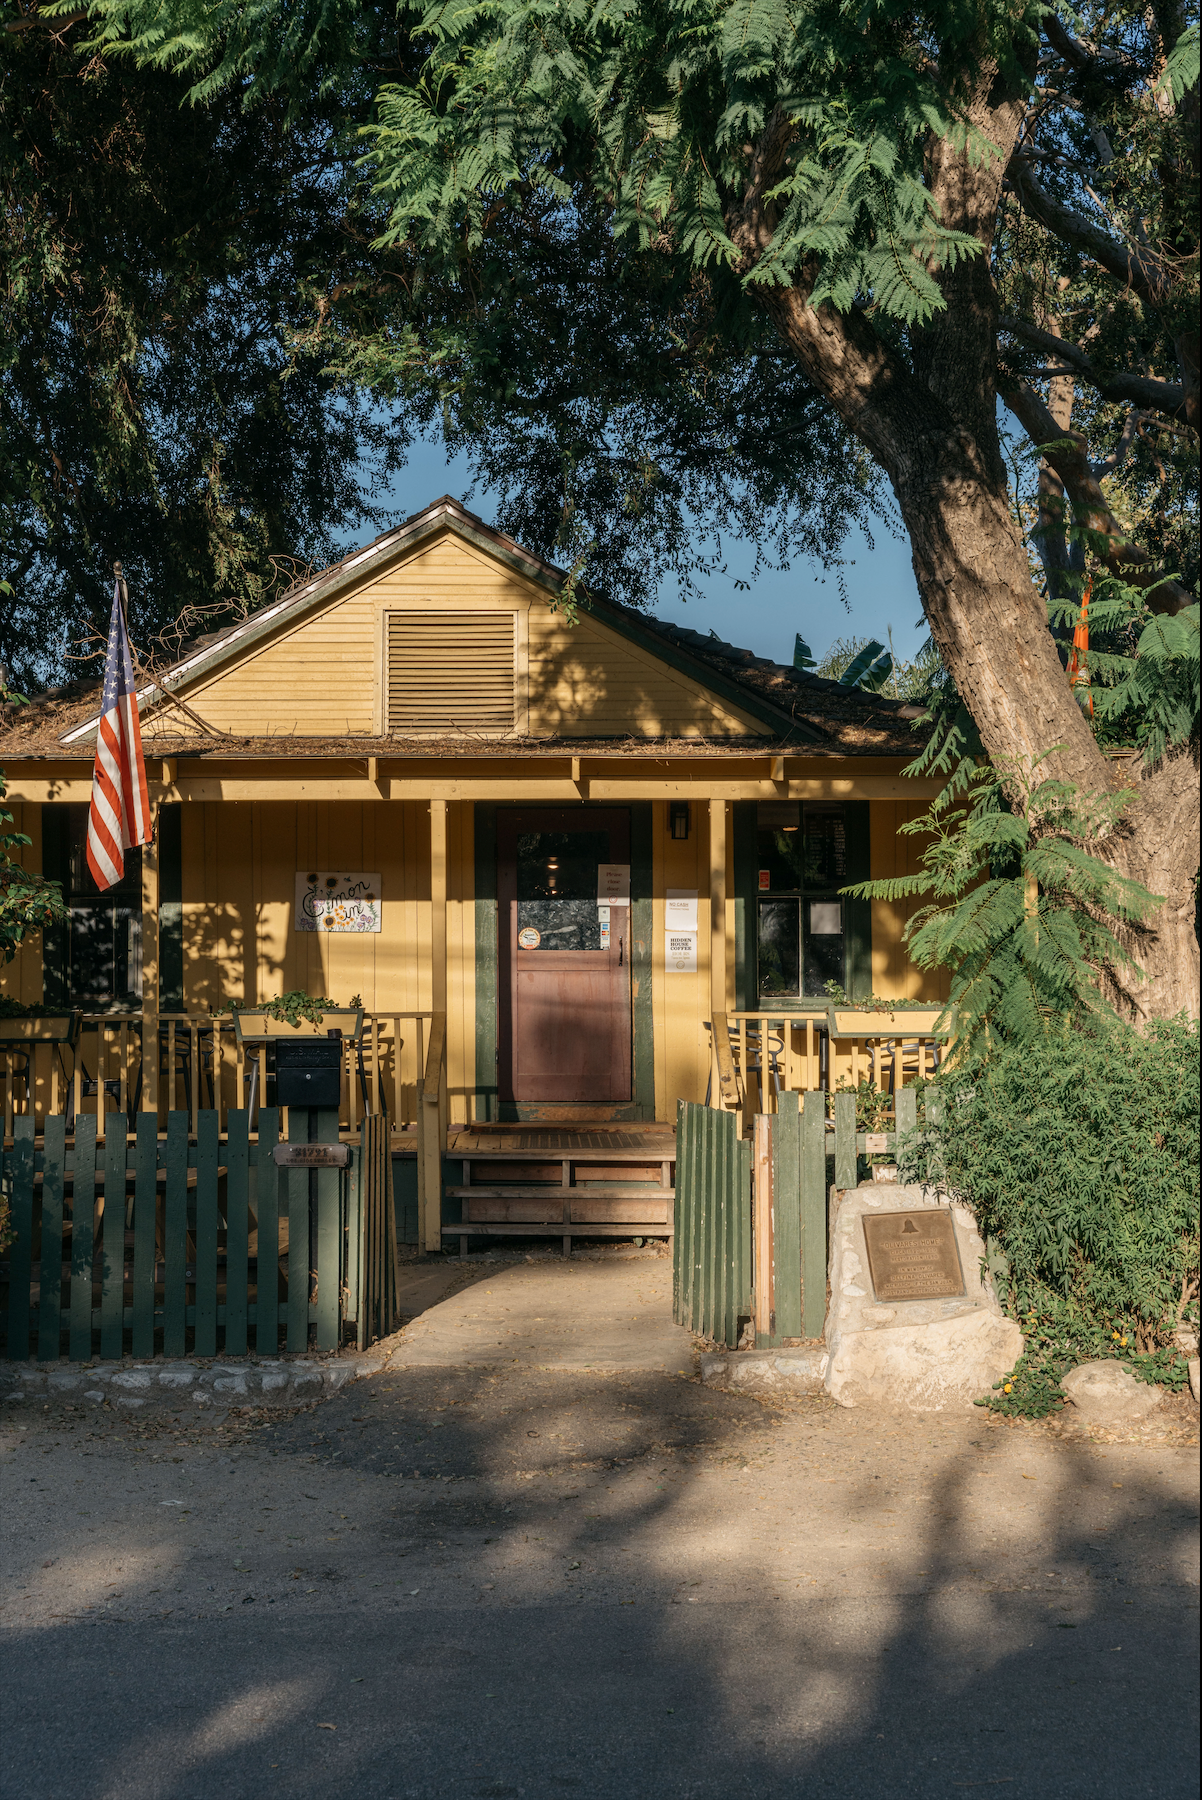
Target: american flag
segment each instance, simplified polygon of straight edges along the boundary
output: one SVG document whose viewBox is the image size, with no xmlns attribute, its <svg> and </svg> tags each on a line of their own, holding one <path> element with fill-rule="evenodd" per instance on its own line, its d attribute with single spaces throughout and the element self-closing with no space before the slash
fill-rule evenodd
<svg viewBox="0 0 1202 1800">
<path fill-rule="evenodd" d="M 99 889 L 105 890 L 123 878 L 125 849 L 152 842 L 152 834 L 134 676 L 118 576 L 115 584 L 106 656 L 101 719 L 98 732 L 86 850 L 88 866 Z"/>
</svg>

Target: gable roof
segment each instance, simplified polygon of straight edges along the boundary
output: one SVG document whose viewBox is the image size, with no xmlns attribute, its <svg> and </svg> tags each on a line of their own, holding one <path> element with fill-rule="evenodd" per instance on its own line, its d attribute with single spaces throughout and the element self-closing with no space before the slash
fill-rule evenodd
<svg viewBox="0 0 1202 1800">
<path fill-rule="evenodd" d="M 851 688 L 756 655 L 751 651 L 661 620 L 581 590 L 581 603 L 593 617 L 716 695 L 733 703 L 767 728 L 756 745 L 776 744 L 819 754 L 911 754 L 916 746 L 911 723 L 922 709 Z M 557 598 L 569 579 L 566 572 L 538 558 L 446 495 L 328 568 L 293 585 L 286 593 L 233 626 L 194 642 L 176 662 L 159 671 L 137 692 L 147 741 L 155 740 L 154 705 L 209 677 L 257 642 L 346 596 L 429 539 L 449 531 L 511 567 L 518 574 Z M 9 755 L 90 755 L 98 723 L 99 683 L 52 691 L 12 720 L 0 740 Z M 261 746 L 268 754 L 327 754 L 350 745 L 362 756 L 368 742 L 360 734 L 347 742 L 273 737 Z M 196 744 L 181 741 L 179 700 L 172 704 L 171 753 L 195 754 L 218 746 L 196 720 Z M 445 754 L 453 745 L 422 738 L 419 752 Z M 397 737 L 378 741 L 382 753 L 397 752 Z M 238 740 L 243 751 L 259 750 L 258 740 Z M 519 748 L 520 740 L 505 739 L 506 750 Z"/>
</svg>

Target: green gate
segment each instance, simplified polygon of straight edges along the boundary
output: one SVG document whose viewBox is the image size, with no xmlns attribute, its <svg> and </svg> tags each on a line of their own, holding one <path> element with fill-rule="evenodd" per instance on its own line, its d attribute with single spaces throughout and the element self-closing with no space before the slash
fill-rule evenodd
<svg viewBox="0 0 1202 1800">
<path fill-rule="evenodd" d="M 33 1118 L 17 1117 L 0 1168 L 14 1238 L 9 1247 L 7 1308 L 0 1322 L 9 1359 L 47 1361 L 104 1358 L 295 1352 L 338 1349 L 352 1319 L 360 1341 L 392 1330 L 395 1319 L 395 1234 L 385 1120 L 366 1119 L 359 1145 L 339 1145 L 338 1113 L 291 1109 L 286 1150 L 280 1152 L 280 1109 L 261 1108 L 254 1142 L 246 1110 L 230 1110 L 226 1138 L 220 1138 L 216 1111 L 201 1111 L 191 1138 L 187 1112 L 171 1112 L 164 1137 L 154 1114 L 138 1115 L 132 1140 L 121 1115 L 109 1114 L 107 1136 L 98 1143 L 95 1116 L 79 1115 L 69 1140 L 63 1116 L 47 1117 L 43 1140 L 35 1143 Z"/>
<path fill-rule="evenodd" d="M 861 1172 L 861 1158 L 894 1151 L 897 1135 L 917 1128 L 917 1100 L 914 1088 L 901 1088 L 894 1097 L 895 1129 L 873 1135 L 857 1129 L 855 1092 L 783 1092 L 776 1096 L 776 1113 L 755 1115 L 752 1140 L 740 1139 L 741 1114 L 681 1102 L 678 1109 L 673 1298 L 674 1318 L 702 1337 L 737 1348 L 743 1319 L 754 1324 L 756 1347 L 777 1347 L 785 1340 L 820 1339 L 824 1332 L 827 1295 L 828 1214 L 836 1190 L 855 1188 Z"/>
<path fill-rule="evenodd" d="M 736 1347 L 741 1323 L 751 1312 L 751 1145 L 739 1139 L 739 1115 L 681 1101 L 678 1107 L 673 1252 L 673 1317 L 701 1336 Z"/>
</svg>

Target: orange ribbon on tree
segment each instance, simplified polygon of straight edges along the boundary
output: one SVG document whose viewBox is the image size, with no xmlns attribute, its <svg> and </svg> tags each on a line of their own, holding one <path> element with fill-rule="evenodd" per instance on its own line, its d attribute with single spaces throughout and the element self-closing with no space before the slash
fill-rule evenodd
<svg viewBox="0 0 1202 1800">
<path fill-rule="evenodd" d="M 1090 680 L 1088 669 L 1089 635 L 1088 613 L 1092 584 L 1092 575 L 1087 581 L 1083 597 L 1080 617 L 1074 629 L 1073 643 L 1067 666 L 1067 671 L 1070 684 L 1074 689 L 1083 684 L 1089 690 Z M 1092 718 L 1093 710 L 1092 694 L 1087 692 L 1089 712 Z"/>
</svg>

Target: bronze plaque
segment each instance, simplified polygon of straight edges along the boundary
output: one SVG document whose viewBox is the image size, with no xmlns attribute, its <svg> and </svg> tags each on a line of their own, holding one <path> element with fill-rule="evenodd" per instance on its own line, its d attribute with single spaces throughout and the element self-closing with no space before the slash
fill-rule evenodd
<svg viewBox="0 0 1202 1800">
<path fill-rule="evenodd" d="M 870 1274 L 875 1298 L 879 1301 L 934 1299 L 964 1296 L 966 1291 L 951 1211 L 947 1208 L 864 1216 L 863 1223 Z"/>
<path fill-rule="evenodd" d="M 277 1144 L 273 1150 L 273 1160 L 278 1167 L 311 1169 L 316 1168 L 348 1168 L 350 1161 L 351 1145 L 339 1143 L 309 1144 Z"/>
</svg>

